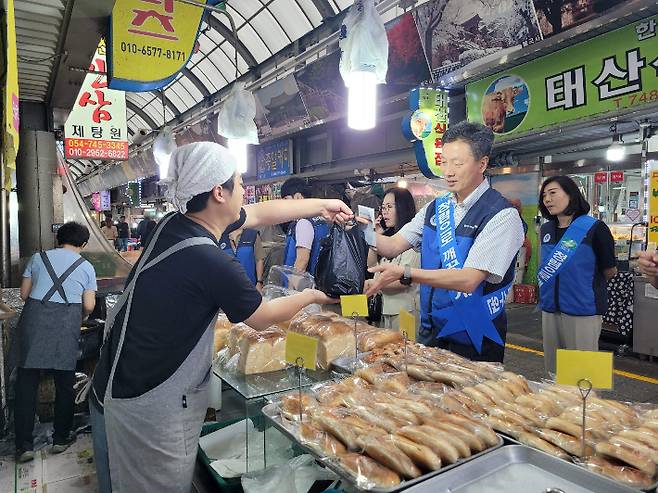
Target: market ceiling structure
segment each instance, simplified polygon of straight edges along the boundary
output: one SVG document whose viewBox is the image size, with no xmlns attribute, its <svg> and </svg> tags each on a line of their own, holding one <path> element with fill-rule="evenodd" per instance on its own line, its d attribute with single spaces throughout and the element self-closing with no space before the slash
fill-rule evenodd
<svg viewBox="0 0 658 493">
<path fill-rule="evenodd" d="M 238 40 L 236 44 L 228 20 L 222 15 L 210 12 L 203 24 L 197 50 L 175 80 L 166 87 L 163 95 L 161 91 L 127 93 L 127 115 L 130 143 L 143 130 L 150 132 L 158 129 L 166 122 L 179 124 L 199 114 L 219 101 L 218 96 L 236 79 L 235 52 L 237 48 L 237 74 L 240 79 L 247 74 L 253 79 L 271 80 L 291 73 L 295 68 L 282 69 L 288 58 L 293 60 L 313 44 L 321 45 L 336 41 L 342 13 L 352 4 L 353 0 L 228 0 L 226 7 L 235 22 Z M 105 33 L 113 4 L 113 0 L 15 0 L 19 61 L 19 80 L 22 99 L 46 103 L 50 108 L 71 108 L 100 35 Z M 556 50 L 595 34 L 610 30 L 656 12 L 656 1 L 630 0 L 613 15 L 605 16 L 558 37 L 551 38 L 525 48 L 519 57 L 491 62 L 491 67 L 481 67 L 477 75 L 482 76 L 502 69 L 511 63 L 518 63 Z M 410 8 L 419 6 L 428 0 L 375 0 L 385 22 L 391 20 Z M 107 167 L 109 163 L 100 161 L 69 161 L 75 178 L 79 179 Z M 459 85 L 475 75 L 456 73 L 450 82 Z"/>
</svg>

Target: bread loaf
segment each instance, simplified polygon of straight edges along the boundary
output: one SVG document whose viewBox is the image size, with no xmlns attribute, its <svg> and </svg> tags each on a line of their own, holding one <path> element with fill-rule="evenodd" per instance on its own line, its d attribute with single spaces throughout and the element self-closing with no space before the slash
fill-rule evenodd
<svg viewBox="0 0 658 493">
<path fill-rule="evenodd" d="M 403 452 L 418 466 L 424 469 L 432 471 L 440 469 L 442 464 L 440 457 L 433 452 L 430 448 L 399 435 L 391 435 L 390 438 L 395 445 Z"/>
<path fill-rule="evenodd" d="M 400 484 L 401 480 L 398 474 L 383 466 L 369 457 L 360 454 L 352 453 L 338 455 L 340 466 L 356 479 L 357 484 L 367 487 L 371 485 L 381 488 L 388 488 L 396 486 Z"/>
<path fill-rule="evenodd" d="M 563 459 L 569 459 L 569 455 L 564 450 L 529 432 L 521 432 L 516 437 L 519 442 L 547 453 Z"/>
<path fill-rule="evenodd" d="M 240 355 L 238 363 L 238 370 L 245 375 L 270 372 L 284 369 L 286 367 L 285 356 L 285 332 L 277 327 L 272 327 L 262 331 L 255 331 L 257 330 L 244 331 L 238 341 L 238 351 Z"/>
<path fill-rule="evenodd" d="M 635 468 L 612 463 L 610 461 L 598 456 L 594 456 L 588 458 L 584 465 L 591 471 L 604 475 L 629 486 L 640 489 L 647 489 L 652 485 L 653 481 L 651 477 Z"/>
<path fill-rule="evenodd" d="M 592 447 L 586 443 L 584 456 L 582 453 L 582 444 L 580 440 L 572 436 L 552 429 L 542 428 L 536 430 L 536 434 L 541 438 L 564 450 L 570 454 L 576 456 L 582 456 L 586 457 L 592 455 L 593 451 Z"/>
<path fill-rule="evenodd" d="M 318 453 L 324 456 L 330 457 L 347 452 L 347 450 L 343 444 L 331 435 L 308 423 L 301 423 L 299 430 L 300 442 L 312 448 Z"/>
<path fill-rule="evenodd" d="M 405 426 L 399 430 L 397 434 L 417 443 L 428 447 L 436 454 L 440 457 L 443 463 L 451 464 L 459 460 L 460 455 L 458 450 L 450 443 L 437 433 L 428 433 L 427 430 L 433 431 L 431 427 L 415 426 Z"/>
<path fill-rule="evenodd" d="M 415 478 L 421 475 L 421 471 L 418 468 L 404 452 L 398 448 L 388 436 L 376 436 L 370 435 L 359 439 L 364 452 L 381 464 L 396 472 L 402 476 L 408 478 Z"/>
<path fill-rule="evenodd" d="M 318 338 L 318 355 L 317 359 L 318 367 L 322 369 L 328 369 L 332 361 L 340 357 L 354 354 L 356 349 L 356 342 L 353 325 L 349 324 L 345 319 L 341 319 L 338 315 L 328 312 L 321 312 L 323 313 L 312 315 L 301 314 L 295 317 L 290 323 L 289 330 L 309 336 Z"/>
<path fill-rule="evenodd" d="M 596 450 L 597 454 L 614 458 L 626 463 L 653 477 L 656 472 L 656 464 L 648 457 L 644 454 L 638 451 L 622 445 L 614 445 L 610 443 L 601 442 L 596 445 Z"/>
</svg>

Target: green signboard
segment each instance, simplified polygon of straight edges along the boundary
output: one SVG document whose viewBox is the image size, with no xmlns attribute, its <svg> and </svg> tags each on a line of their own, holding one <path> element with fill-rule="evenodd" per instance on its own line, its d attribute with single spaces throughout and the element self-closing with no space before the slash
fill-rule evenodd
<svg viewBox="0 0 658 493">
<path fill-rule="evenodd" d="M 658 16 L 654 16 L 599 36 L 473 83 L 466 85 L 467 109 L 468 120 L 486 123 L 501 139 L 528 131 L 604 113 L 614 113 L 620 110 L 658 102 Z"/>
</svg>

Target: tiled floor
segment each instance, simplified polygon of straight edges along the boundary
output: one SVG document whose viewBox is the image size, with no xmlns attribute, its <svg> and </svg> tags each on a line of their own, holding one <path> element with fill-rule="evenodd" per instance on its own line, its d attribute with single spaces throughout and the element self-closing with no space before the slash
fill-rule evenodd
<svg viewBox="0 0 658 493">
<path fill-rule="evenodd" d="M 70 450 L 58 456 L 53 456 L 46 449 L 42 449 L 34 462 L 16 468 L 13 459 L 0 457 L 0 493 L 93 493 L 97 492 L 90 435 L 79 435 L 79 440 Z M 532 305 L 513 305 L 508 308 L 509 331 L 507 340 L 510 345 L 506 350 L 505 365 L 508 369 L 520 373 L 533 380 L 540 380 L 544 375 L 542 356 L 536 353 L 542 349 L 540 315 Z M 610 393 L 611 397 L 626 401 L 658 403 L 658 384 L 616 374 L 614 390 Z M 615 357 L 615 368 L 637 375 L 658 379 L 658 364 L 641 359 L 635 355 L 629 354 Z M 233 391 L 225 391 L 222 397 L 222 409 L 217 416 L 217 421 L 224 421 L 244 416 L 244 404 Z M 193 490 L 198 493 L 208 493 L 218 491 L 213 479 L 204 467 L 197 462 Z M 614 346 L 602 342 L 602 349 L 616 350 Z"/>
</svg>

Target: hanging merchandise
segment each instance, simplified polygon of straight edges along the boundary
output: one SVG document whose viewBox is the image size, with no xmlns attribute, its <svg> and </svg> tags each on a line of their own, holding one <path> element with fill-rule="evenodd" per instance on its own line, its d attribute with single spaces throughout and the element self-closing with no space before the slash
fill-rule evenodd
<svg viewBox="0 0 658 493">
<path fill-rule="evenodd" d="M 356 0 L 347 14 L 341 27 L 339 44 L 341 49 L 340 72 L 345 84 L 349 91 L 348 98 L 348 126 L 358 130 L 365 130 L 374 128 L 376 120 L 376 85 L 385 83 L 388 66 L 388 40 L 384 25 L 374 5 L 374 0 Z"/>
<path fill-rule="evenodd" d="M 165 179 L 167 175 L 171 156 L 177 146 L 174 138 L 172 129 L 169 127 L 164 127 L 158 134 L 155 140 L 154 140 L 152 149 L 154 158 L 158 166 L 160 179 Z"/>
<path fill-rule="evenodd" d="M 363 290 L 367 265 L 368 246 L 365 240 L 363 231 L 356 226 L 349 229 L 339 225 L 334 225 L 331 229 L 329 236 L 323 240 L 315 271 L 315 281 L 318 289 L 334 299 L 344 295 L 362 294 Z"/>
<path fill-rule="evenodd" d="M 222 135 L 228 139 L 228 147 L 238 160 L 238 171 L 242 173 L 246 172 L 247 164 L 247 144 L 258 144 L 258 131 L 254 120 L 256 116 L 256 102 L 252 93 L 244 89 L 245 84 L 236 81 L 218 116 L 218 133 Z"/>
</svg>

